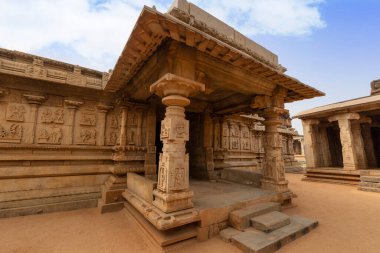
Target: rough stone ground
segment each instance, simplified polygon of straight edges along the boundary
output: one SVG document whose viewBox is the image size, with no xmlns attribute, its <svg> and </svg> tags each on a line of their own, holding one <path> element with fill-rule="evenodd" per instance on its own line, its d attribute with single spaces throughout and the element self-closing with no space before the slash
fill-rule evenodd
<svg viewBox="0 0 380 253">
<path fill-rule="evenodd" d="M 82 253 L 99 253 L 160 252 L 141 232 L 133 220 L 122 212 L 100 215 L 96 208 L 73 211 L 22 217 L 0 219 L 0 253 L 52 253 L 71 252 Z M 355 187 L 311 182 L 300 182 L 302 175 L 287 174 L 291 188 L 298 196 L 293 202 L 299 206 L 283 211 L 288 214 L 297 214 L 320 220 L 320 226 L 305 236 L 300 238 L 278 251 L 280 253 L 309 253 L 352 252 L 375 253 L 380 252 L 380 194 L 374 193 L 357 191 Z M 178 249 L 173 252 L 231 253 L 240 252 L 238 249 L 216 237 L 206 242 L 200 243 L 193 241 L 186 243 L 183 248 Z"/>
</svg>

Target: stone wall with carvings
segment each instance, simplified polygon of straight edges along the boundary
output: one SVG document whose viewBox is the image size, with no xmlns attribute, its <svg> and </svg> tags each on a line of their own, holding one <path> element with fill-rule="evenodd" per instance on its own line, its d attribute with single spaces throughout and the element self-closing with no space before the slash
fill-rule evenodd
<svg viewBox="0 0 380 253">
<path fill-rule="evenodd" d="M 262 168 L 265 150 L 264 147 L 265 127 L 263 124 L 264 119 L 256 115 L 243 117 L 238 115 L 232 115 L 234 116 L 216 117 L 212 119 L 213 130 L 212 137 L 212 144 L 214 165 L 215 171 L 225 168 L 236 168 L 251 171 L 260 172 Z M 297 166 L 294 156 L 293 143 L 293 137 L 296 133 L 292 128 L 284 124 L 279 130 L 281 134 L 281 140 L 283 144 L 283 157 L 286 166 Z"/>
<path fill-rule="evenodd" d="M 155 173 L 155 162 L 154 129 L 147 127 L 147 123 L 152 114 L 145 105 L 140 105 L 114 102 L 107 94 L 90 96 L 88 90 L 80 88 L 73 88 L 67 92 L 76 96 L 67 96 L 61 92 L 59 85 L 51 84 L 46 86 L 45 93 L 34 89 L 31 84 L 30 89 L 24 89 L 24 85 L 16 83 L 9 84 L 5 83 L 0 88 L 0 217 L 7 217 L 12 216 L 96 206 L 100 195 L 100 187 L 112 173 L 125 173 L 129 171 L 144 172 L 146 166 L 151 170 L 150 174 Z M 128 107 L 128 111 L 124 116 L 121 109 Z M 145 137 L 149 129 L 151 137 Z"/>
</svg>

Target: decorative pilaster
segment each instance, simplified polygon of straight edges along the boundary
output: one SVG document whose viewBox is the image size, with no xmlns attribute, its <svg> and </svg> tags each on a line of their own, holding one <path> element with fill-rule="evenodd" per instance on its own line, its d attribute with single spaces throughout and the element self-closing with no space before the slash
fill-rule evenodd
<svg viewBox="0 0 380 253">
<path fill-rule="evenodd" d="M 303 119 L 302 121 L 304 136 L 304 150 L 305 154 L 306 164 L 308 168 L 315 168 L 319 166 L 318 161 L 318 154 L 316 130 L 315 129 L 319 122 L 318 120 L 310 119 Z"/>
<path fill-rule="evenodd" d="M 98 112 L 98 131 L 97 140 L 96 142 L 98 146 L 104 146 L 105 144 L 105 137 L 106 123 L 106 119 L 107 113 L 111 108 L 112 110 L 112 106 L 104 105 L 105 104 L 101 104 L 97 106 Z"/>
<path fill-rule="evenodd" d="M 342 146 L 343 161 L 343 165 L 345 170 L 354 170 L 359 169 L 357 157 L 355 153 L 354 140 L 353 132 L 352 131 L 351 120 L 360 120 L 360 115 L 356 113 L 347 113 L 338 115 L 328 118 L 330 122 L 334 121 L 338 121 L 339 126 L 340 130 L 340 138 Z"/>
<path fill-rule="evenodd" d="M 145 155 L 145 162 L 144 166 L 145 170 L 145 176 L 155 177 L 157 168 L 156 161 L 156 154 L 155 137 L 157 133 L 156 132 L 156 114 L 154 110 L 150 109 L 149 109 L 147 113 L 146 120 L 147 121 L 146 125 L 147 129 L 146 132 L 147 136 L 146 140 L 147 152 Z"/>
<path fill-rule="evenodd" d="M 24 98 L 26 99 L 30 106 L 30 116 L 32 120 L 32 126 L 31 135 L 27 137 L 26 136 L 25 143 L 31 143 L 29 144 L 35 143 L 36 127 L 37 123 L 38 109 L 42 102 L 46 100 L 46 97 L 44 96 L 35 95 L 27 94 L 23 94 Z"/>
<path fill-rule="evenodd" d="M 282 156 L 282 138 L 278 130 L 278 127 L 282 122 L 279 116 L 287 111 L 281 108 L 273 107 L 265 109 L 263 115 L 265 119 L 263 123 L 265 126 L 265 158 L 264 163 L 262 184 L 262 188 L 266 189 L 273 190 L 280 193 L 290 193 L 288 186 L 288 182 L 285 178 L 285 169 L 284 162 Z"/>
<path fill-rule="evenodd" d="M 155 198 L 153 204 L 164 212 L 168 213 L 185 209 L 192 208 L 193 204 L 191 200 L 193 193 L 189 188 L 189 156 L 186 152 L 185 144 L 189 139 L 189 121 L 185 119 L 185 107 L 191 103 L 188 97 L 193 95 L 199 91 L 204 91 L 205 87 L 203 84 L 171 74 L 166 74 L 159 80 L 150 86 L 150 91 L 155 93 L 162 98 L 162 103 L 167 106 L 164 120 L 161 123 L 161 129 L 160 138 L 163 143 L 163 153 L 160 154 L 158 180 L 157 189 L 153 191 Z"/>
<path fill-rule="evenodd" d="M 68 138 L 66 138 L 67 141 L 69 142 L 65 144 L 73 145 L 74 144 L 75 132 L 74 134 L 75 126 L 75 118 L 76 112 L 81 105 L 83 105 L 83 102 L 81 101 L 70 99 L 68 98 L 64 100 L 64 102 L 69 112 L 68 115 L 68 124 L 67 124 L 69 127 L 70 128 Z"/>
</svg>

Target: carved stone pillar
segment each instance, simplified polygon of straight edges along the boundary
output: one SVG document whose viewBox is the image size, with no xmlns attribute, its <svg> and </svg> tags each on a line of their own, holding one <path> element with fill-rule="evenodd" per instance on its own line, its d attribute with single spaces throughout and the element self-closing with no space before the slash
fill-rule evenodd
<svg viewBox="0 0 380 253">
<path fill-rule="evenodd" d="M 161 123 L 161 129 L 160 138 L 163 143 L 163 153 L 160 154 L 158 182 L 157 189 L 153 191 L 155 198 L 153 204 L 164 212 L 168 213 L 185 209 L 192 208 L 193 204 L 191 200 L 193 193 L 189 188 L 189 156 L 186 152 L 185 144 L 189 139 L 189 121 L 185 119 L 185 107 L 191 103 L 188 97 L 193 95 L 199 91 L 204 91 L 205 87 L 203 84 L 196 82 L 171 74 L 167 74 L 150 86 L 150 91 L 155 93 L 162 98 L 162 103 L 167 106 L 164 120 Z"/>
<path fill-rule="evenodd" d="M 303 119 L 302 121 L 304 136 L 304 150 L 305 154 L 306 164 L 308 168 L 315 168 L 319 166 L 318 161 L 318 157 L 317 138 L 317 134 L 315 129 L 317 124 L 319 124 L 319 120 L 307 119 Z"/>
<path fill-rule="evenodd" d="M 282 139 L 280 134 L 278 130 L 278 127 L 282 122 L 279 116 L 287 110 L 280 108 L 272 107 L 264 110 L 264 115 L 265 120 L 263 123 L 265 126 L 265 157 L 263 171 L 262 188 L 276 191 L 280 193 L 290 193 L 288 187 L 288 182 L 285 178 L 285 169 L 284 162 L 282 156 Z M 290 194 L 289 195 L 285 198 L 290 198 Z"/>
<path fill-rule="evenodd" d="M 321 126 L 319 130 L 320 149 L 322 154 L 321 154 L 323 162 L 323 166 L 328 167 L 332 166 L 331 154 L 330 151 L 327 133 L 327 130 L 325 126 Z"/>
<path fill-rule="evenodd" d="M 351 128 L 353 140 L 353 146 L 357 162 L 358 169 L 366 169 L 368 168 L 368 164 L 366 155 L 365 151 L 365 147 L 362 135 L 361 126 L 360 124 L 361 122 L 357 120 L 353 120 L 352 122 L 351 120 Z"/>
<path fill-rule="evenodd" d="M 70 129 L 69 128 L 69 133 L 67 138 L 65 138 L 67 142 L 67 143 L 64 144 L 68 144 L 70 145 L 74 144 L 74 140 L 75 136 L 74 132 L 75 128 L 75 116 L 77 109 L 84 103 L 81 101 L 79 101 L 67 98 L 67 99 L 64 100 L 64 102 L 69 112 L 68 113 L 68 125 Z"/>
<path fill-rule="evenodd" d="M 97 106 L 98 112 L 98 131 L 97 140 L 96 142 L 98 146 L 104 146 L 105 144 L 105 137 L 106 123 L 106 119 L 107 113 L 112 107 L 113 106 L 103 105 L 105 104 L 101 104 Z"/>
<path fill-rule="evenodd" d="M 46 97 L 44 96 L 34 95 L 28 94 L 24 94 L 25 99 L 27 100 L 30 106 L 30 116 L 33 121 L 32 122 L 32 126 L 31 135 L 25 138 L 25 143 L 29 143 L 31 144 L 35 142 L 36 129 L 38 113 L 38 108 L 41 104 L 42 102 L 46 100 Z"/>
<path fill-rule="evenodd" d="M 352 131 L 351 120 L 360 120 L 360 115 L 356 113 L 345 113 L 347 114 L 342 114 L 330 117 L 328 120 L 331 122 L 334 121 L 338 121 L 339 126 L 340 130 L 340 138 L 342 146 L 343 162 L 344 169 L 349 170 L 354 170 L 358 169 L 358 161 L 357 157 L 355 153 L 354 140 L 353 132 Z"/>
<path fill-rule="evenodd" d="M 368 123 L 366 123 L 362 125 L 362 133 L 363 141 L 365 144 L 364 149 L 365 147 L 366 156 L 369 168 L 375 168 L 377 167 L 377 163 L 375 153 L 371 132 L 371 125 Z"/>
</svg>

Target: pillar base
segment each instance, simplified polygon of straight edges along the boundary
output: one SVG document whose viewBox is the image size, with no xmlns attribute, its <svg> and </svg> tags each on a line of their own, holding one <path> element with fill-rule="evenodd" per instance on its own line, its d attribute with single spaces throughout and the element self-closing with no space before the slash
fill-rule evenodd
<svg viewBox="0 0 380 253">
<path fill-rule="evenodd" d="M 288 186 L 288 182 L 287 180 L 277 181 L 272 180 L 274 179 L 268 178 L 264 178 L 262 179 L 261 180 L 261 188 L 263 189 L 272 190 L 281 193 L 290 191 L 289 190 Z"/>
<path fill-rule="evenodd" d="M 193 196 L 193 192 L 191 191 L 185 191 L 173 193 L 165 193 L 157 189 L 153 191 L 153 195 L 155 196 L 155 200 L 153 201 L 153 205 L 160 209 L 162 211 L 166 213 L 168 213 L 182 210 L 186 209 L 193 208 L 193 204 L 191 200 Z"/>
</svg>

